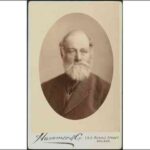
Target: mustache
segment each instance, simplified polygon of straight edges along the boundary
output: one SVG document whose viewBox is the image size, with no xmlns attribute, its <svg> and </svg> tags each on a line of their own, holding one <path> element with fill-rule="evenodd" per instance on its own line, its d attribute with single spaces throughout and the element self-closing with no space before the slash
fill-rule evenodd
<svg viewBox="0 0 150 150">
<path fill-rule="evenodd" d="M 86 67 L 90 67 L 89 63 L 85 62 L 76 62 L 72 64 L 75 65 L 82 65 Z"/>
<path fill-rule="evenodd" d="M 83 66 L 87 68 L 90 68 L 90 64 L 86 62 L 82 62 L 84 61 L 80 62 L 76 62 L 71 64 L 68 64 L 67 70 L 68 70 L 75 66 Z"/>
</svg>

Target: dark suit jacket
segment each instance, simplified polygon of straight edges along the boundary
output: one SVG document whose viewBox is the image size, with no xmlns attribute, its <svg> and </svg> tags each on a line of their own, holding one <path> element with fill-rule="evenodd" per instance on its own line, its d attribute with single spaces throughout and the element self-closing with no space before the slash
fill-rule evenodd
<svg viewBox="0 0 150 150">
<path fill-rule="evenodd" d="M 92 114 L 93 113 L 101 106 L 105 99 L 109 90 L 110 86 L 108 83 L 97 76 L 93 74 L 91 74 L 89 78 L 79 83 L 74 91 L 71 96 L 69 102 L 66 102 L 66 85 L 68 81 L 68 76 L 65 74 L 63 74 L 59 76 L 42 84 L 42 89 L 45 96 L 48 102 L 55 111 L 59 114 L 66 118 L 73 119 L 81 119 L 86 117 Z"/>
</svg>

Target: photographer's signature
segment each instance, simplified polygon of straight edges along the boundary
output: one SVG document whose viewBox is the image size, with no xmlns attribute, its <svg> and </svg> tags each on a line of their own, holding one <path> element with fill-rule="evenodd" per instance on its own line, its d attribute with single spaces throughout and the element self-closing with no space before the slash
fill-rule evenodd
<svg viewBox="0 0 150 150">
<path fill-rule="evenodd" d="M 83 133 L 80 133 L 74 134 L 70 136 L 51 136 L 47 134 L 49 133 L 42 133 L 38 135 L 36 135 L 36 139 L 35 140 L 33 143 L 34 144 L 38 142 L 42 142 L 52 144 L 67 144 L 72 146 L 73 148 L 74 146 L 73 140 L 74 141 L 78 141 L 82 139 L 83 135 Z"/>
</svg>

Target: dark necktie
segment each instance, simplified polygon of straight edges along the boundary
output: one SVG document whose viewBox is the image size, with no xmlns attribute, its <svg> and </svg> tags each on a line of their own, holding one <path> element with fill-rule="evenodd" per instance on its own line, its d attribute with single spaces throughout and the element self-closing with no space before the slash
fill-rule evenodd
<svg viewBox="0 0 150 150">
<path fill-rule="evenodd" d="M 75 82 L 71 82 L 67 85 L 66 90 L 66 96 L 65 99 L 67 105 L 69 101 L 71 96 L 72 96 L 73 93 L 79 83 L 78 81 L 73 81 Z"/>
</svg>

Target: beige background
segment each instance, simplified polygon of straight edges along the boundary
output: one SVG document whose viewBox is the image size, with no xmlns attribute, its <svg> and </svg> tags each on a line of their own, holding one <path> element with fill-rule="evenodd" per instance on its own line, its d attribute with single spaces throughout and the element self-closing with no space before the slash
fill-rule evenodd
<svg viewBox="0 0 150 150">
<path fill-rule="evenodd" d="M 29 111 L 29 127 L 33 133 L 42 132 L 76 132 L 80 131 L 89 132 L 112 132 L 110 131 L 116 132 L 120 131 L 121 127 L 121 78 L 121 60 L 122 56 L 121 51 L 121 37 L 122 33 L 121 26 L 122 10 L 120 2 L 66 2 L 45 2 L 39 1 L 41 2 L 29 2 L 29 48 L 28 46 L 29 53 L 29 101 L 28 105 Z M 48 31 L 53 26 L 55 22 L 63 16 L 72 13 L 83 13 L 88 15 L 97 20 L 102 27 L 106 33 L 110 42 L 112 48 L 113 54 L 113 64 L 114 62 L 113 71 L 113 76 L 112 81 L 111 88 L 105 101 L 98 111 L 89 117 L 81 120 L 72 120 L 66 119 L 56 114 L 46 101 L 41 89 L 40 83 L 39 68 L 39 62 L 40 54 L 44 38 L 45 38 Z"/>
<path fill-rule="evenodd" d="M 72 13 L 66 15 L 62 17 L 51 27 L 43 41 L 40 56 L 40 67 L 39 65 L 40 76 L 41 82 L 43 82 L 53 78 L 63 73 L 64 71 L 62 60 L 60 56 L 59 43 L 68 32 L 73 30 L 76 29 L 80 29 L 86 32 L 91 39 L 93 44 L 93 49 L 94 53 L 93 58 L 93 65 L 92 72 L 93 72 L 102 78 L 108 81 L 109 82 L 111 82 L 113 70 L 113 59 L 111 47 L 109 40 L 106 34 L 103 29 L 98 22 L 89 16 L 79 13 Z"/>
</svg>

